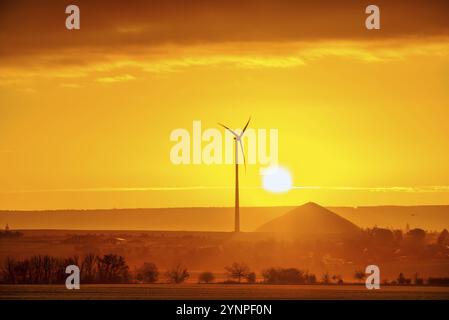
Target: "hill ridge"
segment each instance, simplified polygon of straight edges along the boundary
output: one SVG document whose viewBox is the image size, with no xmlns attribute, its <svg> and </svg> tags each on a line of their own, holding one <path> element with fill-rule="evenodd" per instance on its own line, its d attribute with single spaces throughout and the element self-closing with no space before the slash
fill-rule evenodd
<svg viewBox="0 0 449 320">
<path fill-rule="evenodd" d="M 273 219 L 256 229 L 256 231 L 263 232 L 290 233 L 301 234 L 353 234 L 361 230 L 358 226 L 334 212 L 313 202 L 308 202 L 291 210 L 283 215 Z"/>
</svg>

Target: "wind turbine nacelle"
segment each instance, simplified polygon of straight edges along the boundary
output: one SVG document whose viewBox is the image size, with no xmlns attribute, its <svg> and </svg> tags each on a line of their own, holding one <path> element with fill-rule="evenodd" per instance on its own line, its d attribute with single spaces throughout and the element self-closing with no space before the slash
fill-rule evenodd
<svg viewBox="0 0 449 320">
<path fill-rule="evenodd" d="M 224 131 L 214 128 L 209 128 L 202 131 L 201 121 L 197 120 L 193 122 L 191 131 L 183 128 L 179 128 L 172 131 L 170 135 L 170 141 L 175 142 L 170 151 L 170 159 L 172 163 L 177 165 L 184 164 L 204 164 L 208 165 L 215 164 L 235 164 L 235 142 L 240 144 L 237 160 L 239 164 L 244 162 L 242 150 L 246 150 L 246 163 L 252 165 L 258 164 L 262 166 L 276 166 L 278 163 L 278 129 L 259 129 L 247 128 L 243 133 L 243 130 L 231 130 L 225 129 Z M 267 140 L 269 137 L 269 149 Z"/>
</svg>

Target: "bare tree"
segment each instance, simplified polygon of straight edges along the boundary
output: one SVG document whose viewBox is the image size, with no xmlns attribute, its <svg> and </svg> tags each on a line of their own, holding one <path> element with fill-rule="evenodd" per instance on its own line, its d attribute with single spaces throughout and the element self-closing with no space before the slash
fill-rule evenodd
<svg viewBox="0 0 449 320">
<path fill-rule="evenodd" d="M 136 276 L 137 280 L 141 281 L 145 283 L 153 283 L 157 281 L 159 276 L 159 272 L 157 266 L 153 263 L 144 263 L 142 267 L 141 267 L 137 270 L 137 274 Z"/>
<path fill-rule="evenodd" d="M 201 283 L 209 283 L 214 281 L 215 277 L 212 272 L 211 272 L 206 271 L 199 274 L 198 282 Z"/>
<path fill-rule="evenodd" d="M 303 271 L 295 268 L 270 268 L 263 270 L 262 275 L 264 282 L 268 283 L 279 284 L 303 284 L 307 281 L 309 276 L 308 272 Z M 316 277 L 315 280 L 316 282 Z"/>
<path fill-rule="evenodd" d="M 449 245 L 449 233 L 447 229 L 444 229 L 440 234 L 437 239 L 437 244 L 442 246 L 446 246 Z"/>
<path fill-rule="evenodd" d="M 129 268 L 125 261 L 124 257 L 113 254 L 103 255 L 103 258 L 99 258 L 97 261 L 98 275 L 99 273 L 98 281 L 106 283 L 118 283 L 127 282 L 129 279 Z"/>
<path fill-rule="evenodd" d="M 312 274 L 307 272 L 305 275 L 305 283 L 310 284 L 315 284 L 317 282 L 317 278 L 316 278 L 315 274 Z"/>
<path fill-rule="evenodd" d="M 45 259 L 49 256 L 43 256 L 39 255 L 37 256 L 32 256 L 29 260 L 28 270 L 28 274 L 29 282 L 34 283 L 45 283 L 50 281 L 50 274 L 47 274 L 46 270 Z"/>
<path fill-rule="evenodd" d="M 397 282 L 400 285 L 407 285 L 411 284 L 411 280 L 410 278 L 406 278 L 402 272 L 398 275 Z"/>
<path fill-rule="evenodd" d="M 323 284 L 329 284 L 331 281 L 331 277 L 329 273 L 327 271 L 326 273 L 322 275 L 322 280 Z"/>
<path fill-rule="evenodd" d="M 422 229 L 418 228 L 417 228 L 410 230 L 407 234 L 408 238 L 415 244 L 423 244 L 425 241 L 426 235 L 426 231 Z"/>
<path fill-rule="evenodd" d="M 235 262 L 230 266 L 225 267 L 225 269 L 229 277 L 235 279 L 240 283 L 242 279 L 246 278 L 249 273 L 251 272 L 249 267 L 244 263 L 241 263 Z"/>
<path fill-rule="evenodd" d="M 248 283 L 255 283 L 256 281 L 256 273 L 254 272 L 249 272 L 246 276 L 245 278 Z"/>
<path fill-rule="evenodd" d="M 343 280 L 342 276 L 337 274 L 338 275 L 333 274 L 335 275 L 332 275 L 332 279 L 335 283 L 339 284 L 343 284 Z"/>
<path fill-rule="evenodd" d="M 86 283 L 92 283 L 94 282 L 96 278 L 98 273 L 97 266 L 97 262 L 98 258 L 95 254 L 91 253 L 90 253 L 86 255 L 82 261 L 81 266 L 81 273 L 82 281 Z"/>
<path fill-rule="evenodd" d="M 58 258 L 48 255 L 37 255 L 23 260 L 15 260 L 9 257 L 6 258 L 1 269 L 2 281 L 9 283 L 51 284 L 54 283 L 64 283 L 66 276 L 65 270 L 68 265 L 79 265 L 78 257 L 74 256 L 67 258 Z M 94 255 L 87 255 L 82 262 L 82 275 L 83 279 L 89 279 L 89 282 L 100 282 L 113 283 L 126 282 L 130 279 L 128 267 L 123 257 L 113 254 L 109 254 L 100 259 Z"/>
<path fill-rule="evenodd" d="M 356 270 L 354 274 L 354 278 L 360 282 L 364 280 L 366 276 L 365 272 Z"/>
<path fill-rule="evenodd" d="M 421 277 L 420 277 L 418 273 L 415 273 L 413 279 L 413 283 L 416 285 L 423 285 L 424 283 L 424 279 Z"/>
<path fill-rule="evenodd" d="M 178 264 L 173 267 L 167 270 L 166 275 L 168 279 L 170 282 L 178 284 L 184 282 L 190 275 L 188 272 L 186 266 L 185 268 L 182 264 Z"/>
<path fill-rule="evenodd" d="M 13 284 L 17 283 L 17 276 L 16 271 L 17 263 L 15 259 L 11 257 L 8 256 L 5 260 L 2 269 L 2 276 L 4 281 L 8 283 L 13 283 Z"/>
</svg>

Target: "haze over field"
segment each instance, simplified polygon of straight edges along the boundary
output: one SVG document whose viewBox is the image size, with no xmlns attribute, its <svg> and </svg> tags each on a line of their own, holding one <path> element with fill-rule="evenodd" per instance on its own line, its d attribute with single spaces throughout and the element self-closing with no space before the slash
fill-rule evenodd
<svg viewBox="0 0 449 320">
<path fill-rule="evenodd" d="M 133 230 L 124 230 L 126 222 L 143 223 L 142 215 L 148 217 L 152 213 L 137 212 L 132 215 L 116 212 L 101 213 L 107 222 L 114 216 L 122 217 L 120 230 L 24 230 L 20 232 L 8 230 L 0 232 L 0 263 L 15 263 L 12 259 L 22 259 L 39 255 L 32 261 L 40 261 L 44 256 L 68 257 L 77 260 L 81 257 L 97 256 L 96 261 L 105 255 L 108 262 L 111 258 L 107 255 L 113 254 L 126 260 L 132 271 L 146 263 L 156 263 L 160 268 L 167 269 L 182 262 L 192 272 L 188 282 L 195 282 L 202 270 L 213 271 L 221 282 L 227 280 L 223 269 L 233 261 L 247 263 L 260 277 L 267 268 L 278 266 L 300 268 L 304 273 L 325 274 L 332 272 L 337 282 L 342 276 L 348 281 L 354 278 L 354 271 L 374 263 L 381 267 L 383 279 L 392 279 L 402 272 L 429 277 L 447 277 L 449 268 L 449 234 L 448 230 L 427 231 L 415 226 L 399 229 L 380 228 L 376 226 L 363 229 L 333 212 L 314 203 L 307 203 L 287 211 L 263 224 L 253 232 L 229 232 L 211 231 L 209 225 L 203 225 L 204 231 L 154 231 L 156 224 L 152 224 L 153 231 L 143 231 L 149 227 L 140 225 Z M 172 212 L 171 220 L 165 222 L 185 226 L 185 220 L 193 216 L 199 220 L 207 218 L 211 211 L 199 211 L 193 208 L 191 213 L 182 209 Z M 70 217 L 70 213 L 53 213 L 53 218 L 64 218 L 67 226 L 69 220 L 80 220 L 81 215 L 90 216 L 88 212 L 78 213 Z M 232 228 L 232 211 L 228 210 L 229 227 Z M 161 218 L 159 227 L 167 228 Z M 170 216 L 169 211 L 158 218 Z M 181 220 L 182 212 L 189 214 Z M 122 281 L 129 281 L 126 276 Z M 83 222 L 90 226 L 95 224 Z"/>
<path fill-rule="evenodd" d="M 56 229 L 79 230 L 176 230 L 199 231 L 233 231 L 234 208 L 215 208 L 169 208 L 135 209 L 75 210 L 41 211 L 0 211 L 0 225 L 8 224 L 15 229 Z M 376 225 L 380 227 L 405 229 L 407 223 L 411 227 L 418 227 L 430 230 L 440 230 L 449 227 L 449 206 L 383 206 L 361 207 L 329 207 L 328 209 L 362 228 L 372 227 Z M 296 207 L 243 207 L 241 211 L 241 223 L 243 231 L 254 231 L 265 223 L 286 213 Z"/>
</svg>

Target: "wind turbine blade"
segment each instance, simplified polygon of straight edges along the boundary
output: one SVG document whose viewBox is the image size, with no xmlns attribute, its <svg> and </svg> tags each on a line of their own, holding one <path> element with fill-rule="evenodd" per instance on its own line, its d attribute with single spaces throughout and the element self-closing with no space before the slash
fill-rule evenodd
<svg viewBox="0 0 449 320">
<path fill-rule="evenodd" d="M 243 134 L 246 130 L 250 122 L 251 118 L 252 117 L 250 117 L 242 131 L 242 136 Z"/>
<path fill-rule="evenodd" d="M 241 149 L 244 161 L 245 171 L 246 173 L 246 160 L 243 147 L 242 141 L 239 139 L 238 142 L 240 145 L 240 149 Z"/>
<path fill-rule="evenodd" d="M 219 125 L 223 127 L 229 131 L 237 138 L 239 138 L 238 134 L 236 133 L 228 127 L 220 123 L 218 123 Z"/>
</svg>

